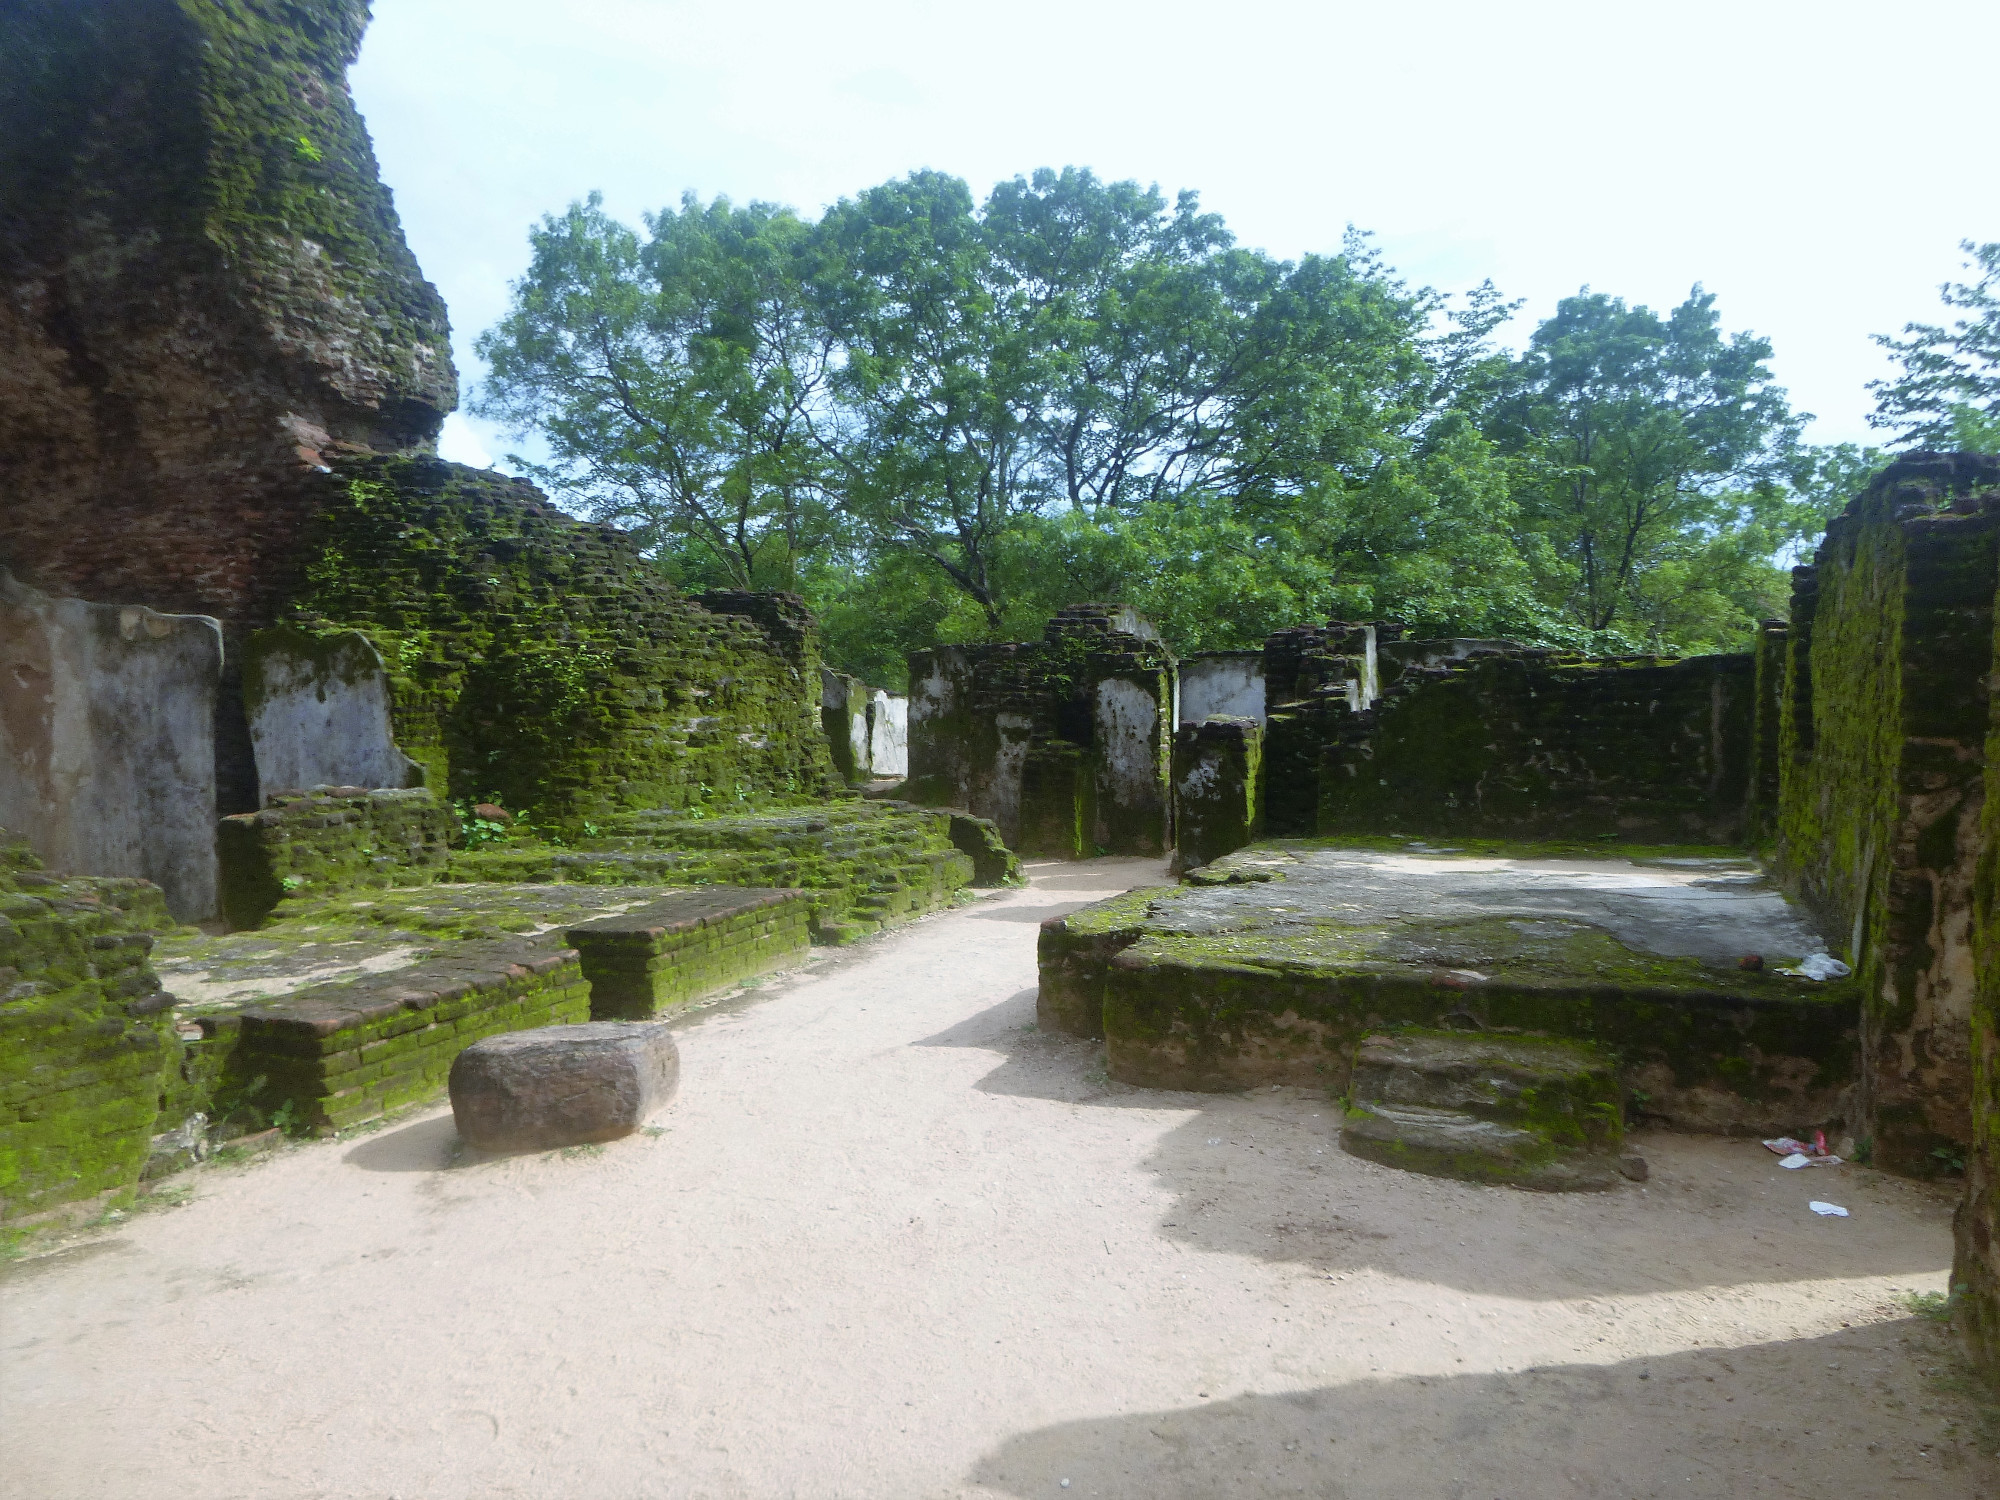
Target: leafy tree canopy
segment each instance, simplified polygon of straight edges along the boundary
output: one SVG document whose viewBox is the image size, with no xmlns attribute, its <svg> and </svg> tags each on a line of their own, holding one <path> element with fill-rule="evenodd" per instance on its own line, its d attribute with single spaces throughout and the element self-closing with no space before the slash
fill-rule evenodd
<svg viewBox="0 0 2000 1500">
<path fill-rule="evenodd" d="M 1949 326 L 1912 323 L 1905 326 L 1903 339 L 1878 334 L 1875 341 L 1891 352 L 1903 369 L 1893 378 L 1869 383 L 1879 400 L 1869 424 L 1897 433 L 1894 442 L 1904 445 L 2000 453 L 2000 241 L 1978 244 L 1968 240 L 1960 244 L 1978 278 L 1971 283 L 1947 283 L 1940 289 L 1945 306 L 1967 312 Z"/>
<path fill-rule="evenodd" d="M 814 223 L 773 205 L 686 198 L 632 230 L 607 216 L 595 194 L 531 231 L 532 258 L 507 314 L 476 346 L 492 367 L 474 408 L 542 441 L 545 461 L 522 466 L 569 506 L 638 531 L 663 569 L 687 584 L 799 588 L 821 615 L 830 659 L 876 682 L 900 683 L 905 651 L 935 642 L 1032 637 L 1055 608 L 1088 597 L 1133 603 L 1182 651 L 1252 646 L 1277 627 L 1332 617 L 1404 619 L 1422 632 L 1497 635 L 1610 650 L 1727 649 L 1782 605 L 1785 564 L 1881 461 L 1875 450 L 1806 448 L 1761 338 L 1723 334 L 1713 297 L 1700 289 L 1665 315 L 1584 289 L 1510 357 L 1493 338 L 1516 309 L 1489 284 L 1458 301 L 1401 282 L 1357 231 L 1336 252 L 1283 261 L 1244 247 L 1198 200 L 1069 168 L 1003 181 L 980 203 L 959 178 L 921 171 L 839 201 Z M 1991 401 L 1992 263 L 1978 287 L 1947 289 L 1979 316 L 1952 333 L 1912 327 L 1910 344 L 1959 373 L 1898 400 Z"/>
</svg>

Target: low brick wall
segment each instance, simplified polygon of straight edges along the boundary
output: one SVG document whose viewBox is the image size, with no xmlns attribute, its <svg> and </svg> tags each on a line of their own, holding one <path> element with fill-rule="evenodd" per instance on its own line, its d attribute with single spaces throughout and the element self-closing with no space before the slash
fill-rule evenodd
<svg viewBox="0 0 2000 1500">
<path fill-rule="evenodd" d="M 8 843 L 0 831 L 0 1219 L 20 1218 L 137 1185 L 158 1121 L 162 1092 L 177 1072 L 180 1049 L 167 1018 L 170 997 L 161 992 L 148 962 L 153 932 L 172 926 L 160 888 L 137 879 L 64 879 L 42 873 L 25 845 Z"/>
<path fill-rule="evenodd" d="M 319 787 L 271 795 L 264 810 L 223 818 L 218 831 L 223 914 L 233 928 L 251 928 L 262 921 L 293 891 L 322 895 L 343 889 L 429 883 L 443 872 L 456 822 L 429 790 L 365 789 L 357 787 Z"/>
<path fill-rule="evenodd" d="M 676 892 L 622 915 L 597 919 L 569 929 L 565 936 L 577 952 L 589 986 L 591 1019 L 647 1019 L 802 955 L 809 946 L 810 899 L 800 890 L 711 887 Z"/>
<path fill-rule="evenodd" d="M 459 1051 L 482 1037 L 503 1032 L 588 1019 L 590 991 L 574 951 L 526 940 L 469 941 L 409 969 L 349 983 L 314 986 L 283 1000 L 255 1005 L 230 1015 L 197 1018 L 205 1034 L 222 1039 L 233 1026 L 237 1038 L 229 1068 L 239 1087 L 263 1077 L 257 1097 L 279 1111 L 289 1102 L 292 1121 L 326 1133 L 438 1094 Z"/>
</svg>

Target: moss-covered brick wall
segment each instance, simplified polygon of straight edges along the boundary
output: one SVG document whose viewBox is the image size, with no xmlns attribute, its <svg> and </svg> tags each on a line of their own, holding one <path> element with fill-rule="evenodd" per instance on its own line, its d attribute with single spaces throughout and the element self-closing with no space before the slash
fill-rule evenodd
<svg viewBox="0 0 2000 1500">
<path fill-rule="evenodd" d="M 1966 1193 L 1954 1218 L 1953 1302 L 1959 1327 L 1966 1334 L 1976 1361 L 1994 1381 L 2000 1382 L 2000 701 L 1991 701 L 1974 885 L 1973 945 L 1975 985 L 1968 1027 L 1971 1137 L 1965 1151 Z M 2000 664 L 2000 601 L 1996 601 L 1995 661 Z"/>
<path fill-rule="evenodd" d="M 1972 1139 L 1970 1026 L 1976 986 L 1972 934 L 1974 880 L 1981 846 L 2000 518 L 2000 459 L 1916 453 L 1893 464 L 1830 527 L 1811 570 L 1798 575 L 1782 729 L 1776 864 L 1789 889 L 1818 913 L 1860 975 L 1865 1001 L 1859 1110 L 1877 1162 L 1899 1171 L 1926 1173 L 1951 1170 Z"/>
<path fill-rule="evenodd" d="M 817 941 L 841 944 L 938 909 L 976 879 L 997 884 L 1013 878 L 1014 863 L 996 843 L 991 825 L 950 810 L 920 809 L 905 803 L 854 801 L 726 816 L 691 817 L 670 812 L 641 812 L 615 818 L 581 848 L 522 841 L 456 853 L 449 866 L 450 879 L 481 882 L 556 881 L 606 885 L 740 886 L 803 888 L 811 905 L 811 931 Z"/>
<path fill-rule="evenodd" d="M 1745 812 L 1746 839 L 1754 848 L 1765 849 L 1774 837 L 1779 816 L 1781 743 L 1790 630 L 1785 621 L 1769 620 L 1761 624 L 1752 654 L 1754 659 L 1750 781 Z"/>
<path fill-rule="evenodd" d="M 16 0 L 0 10 L 0 390 L 0 558 L 48 592 L 218 617 L 229 631 L 264 620 L 274 606 L 311 494 L 300 482 L 337 452 L 426 449 L 457 400 L 445 307 L 410 253 L 345 80 L 369 17 L 365 0 Z"/>
<path fill-rule="evenodd" d="M 255 927 L 291 893 L 317 899 L 347 889 L 425 884 L 442 876 L 458 826 L 455 818 L 428 789 L 399 790 L 329 787 L 271 796 L 264 810 L 223 819 L 218 830 L 223 915 L 233 928 Z"/>
<path fill-rule="evenodd" d="M 1973 947 L 1975 984 L 1967 1037 L 1971 1079 L 1969 1106 L 1971 1135 L 1965 1151 L 1966 1191 L 1954 1219 L 1953 1297 L 1958 1325 L 1967 1337 L 1975 1359 L 1993 1380 L 2000 1383 L 2000 703 L 1991 703 L 1974 885 Z M 1994 661 L 2000 664 L 2000 633 L 1996 633 Z M 2000 632 L 2000 601 L 1996 601 L 1996 632 Z"/>
<path fill-rule="evenodd" d="M 177 1079 L 181 1048 L 171 1025 L 170 1005 L 148 963 L 153 933 L 173 926 L 160 891 L 145 880 L 65 879 L 44 873 L 28 848 L 0 831 L 0 1219 L 14 1219 L 136 1186 L 160 1118 L 163 1096 Z"/>
<path fill-rule="evenodd" d="M 587 1020 L 590 993 L 573 950 L 518 939 L 464 941 L 410 969 L 307 988 L 282 1000 L 253 1005 L 231 1015 L 199 1017 L 204 1032 L 235 1034 L 227 1079 L 237 1089 L 257 1084 L 256 1099 L 323 1133 L 338 1130 L 441 1093 L 456 1054 L 481 1037 L 507 1031 Z"/>
<path fill-rule="evenodd" d="M 1645 842 L 1733 843 L 1741 841 L 1750 778 L 1754 663 L 1748 654 L 1674 660 L 1582 660 L 1546 652 L 1493 646 L 1393 674 L 1385 658 L 1381 699 L 1370 709 L 1344 715 L 1325 742 L 1318 780 L 1318 832 L 1326 835 L 1400 832 L 1441 836 L 1606 837 Z M 1279 766 L 1271 765 L 1267 802 L 1275 797 Z"/>
<path fill-rule="evenodd" d="M 1361 713 L 1376 687 L 1374 660 L 1378 647 L 1401 640 L 1401 627 L 1393 623 L 1359 624 L 1332 622 L 1326 625 L 1293 627 L 1274 633 L 1264 644 L 1261 663 L 1266 705 L 1261 795 L 1264 830 L 1275 835 L 1312 835 L 1318 826 L 1322 761 L 1327 747 L 1366 732 L 1369 722 Z"/>
<path fill-rule="evenodd" d="M 576 950 L 591 991 L 592 1020 L 645 1020 L 670 1012 L 698 998 L 802 957 L 808 948 L 811 902 L 802 891 L 730 887 L 676 891 L 642 907 L 568 928 L 565 940 Z"/>
<path fill-rule="evenodd" d="M 396 744 L 426 768 L 425 785 L 455 800 L 488 799 L 573 834 L 619 810 L 813 799 L 839 790 L 819 717 L 820 677 L 815 628 L 802 603 L 790 596 L 722 593 L 689 600 L 651 568 L 628 537 L 608 527 L 583 525 L 550 506 L 530 484 L 432 459 L 359 459 L 337 463 L 326 481 L 284 615 L 307 631 L 359 630 L 374 645 L 390 671 Z"/>
</svg>

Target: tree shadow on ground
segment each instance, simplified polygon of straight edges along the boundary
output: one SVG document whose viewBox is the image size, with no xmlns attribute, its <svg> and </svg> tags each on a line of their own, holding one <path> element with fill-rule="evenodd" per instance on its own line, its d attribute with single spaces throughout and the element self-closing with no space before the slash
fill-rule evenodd
<svg viewBox="0 0 2000 1500">
<path fill-rule="evenodd" d="M 1822 1337 L 1636 1359 L 1609 1365 L 1558 1365 L 1515 1372 L 1371 1379 L 1283 1394 L 1197 1395 L 1185 1406 L 1053 1425 L 1009 1438 L 978 1462 L 968 1479 L 986 1492 L 1017 1496 L 1143 1497 L 1147 1500 L 1246 1500 L 1250 1497 L 1311 1496 L 1318 1500 L 1602 1500 L 1609 1497 L 1745 1500 L 1749 1497 L 1922 1494 L 1929 1500 L 1971 1500 L 2000 1493 L 2000 1438 L 1990 1404 L 1927 1373 L 1961 1368 L 1945 1334 L 1920 1320 L 1904 1317 Z"/>
<path fill-rule="evenodd" d="M 1367 1270 L 1472 1292 L 1541 1301 L 1853 1277 L 1922 1275 L 1949 1267 L 1949 1197 L 1860 1168 L 1788 1173 L 1757 1143 L 1646 1132 L 1628 1138 L 1653 1167 L 1650 1181 L 1601 1193 L 1543 1194 L 1421 1176 L 1350 1157 L 1338 1145 L 1341 1103 L 1320 1091 L 1291 1087 L 1222 1094 L 1158 1091 L 1118 1084 L 1104 1076 L 1102 1044 L 1036 1030 L 1032 987 L 917 1044 L 995 1051 L 1002 1059 L 976 1086 L 985 1092 L 1073 1105 L 1187 1114 L 1164 1130 L 1141 1163 L 1175 1194 L 1158 1227 L 1162 1235 L 1199 1250 L 1294 1264 L 1328 1275 Z M 1851 1207 L 1852 1218 L 1821 1218 L 1806 1207 L 1816 1197 Z"/>
</svg>

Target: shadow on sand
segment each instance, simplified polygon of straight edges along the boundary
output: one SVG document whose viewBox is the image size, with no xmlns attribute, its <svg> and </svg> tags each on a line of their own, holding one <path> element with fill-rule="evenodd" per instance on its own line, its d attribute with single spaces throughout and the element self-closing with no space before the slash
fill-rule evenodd
<svg viewBox="0 0 2000 1500">
<path fill-rule="evenodd" d="M 1982 1425 L 1968 1401 L 1939 1394 L 1911 1356 L 1948 1361 L 1943 1336 L 1912 1318 L 1820 1337 L 1639 1359 L 1608 1365 L 1560 1365 L 1509 1373 L 1373 1379 L 1276 1395 L 1209 1393 L 1181 1407 L 1058 1424 L 1013 1436 L 984 1457 L 968 1478 L 996 1492 L 1013 1496 L 1144 1497 L 1148 1500 L 1234 1500 L 1238 1497 L 1311 1496 L 1318 1500 L 1603 1500 L 1607 1497 L 1883 1496 L 1905 1494 L 1950 1500 L 2000 1493 L 2000 1463 L 1972 1444 Z M 1918 1405 L 1943 1404 L 1959 1425 L 1911 1418 Z M 1787 1417 L 1780 1425 L 1754 1420 L 1753 1406 Z"/>
<path fill-rule="evenodd" d="M 1160 1234 L 1199 1250 L 1290 1263 L 1329 1275 L 1366 1269 L 1477 1293 L 1546 1300 L 1849 1277 L 1918 1275 L 1946 1269 L 1951 1255 L 1944 1203 L 1923 1203 L 1920 1187 L 1886 1181 L 1860 1167 L 1830 1173 L 1786 1173 L 1757 1143 L 1646 1132 L 1629 1138 L 1654 1169 L 1647 1185 L 1591 1194 L 1541 1194 L 1418 1176 L 1349 1157 L 1338 1145 L 1340 1102 L 1324 1094 L 1299 1088 L 1209 1094 L 1141 1089 L 1106 1079 L 1101 1044 L 1036 1030 L 1034 989 L 1026 989 L 918 1044 L 997 1052 L 1001 1060 L 976 1085 L 985 1092 L 1093 1108 L 1138 1109 L 1185 1117 L 1165 1128 L 1141 1164 L 1175 1194 L 1159 1225 Z M 1814 1198 L 1836 1197 L 1856 1210 L 1850 1219 L 1819 1218 L 1805 1206 Z M 1912 1232 L 1915 1211 L 1935 1217 L 1936 1233 Z"/>
</svg>

